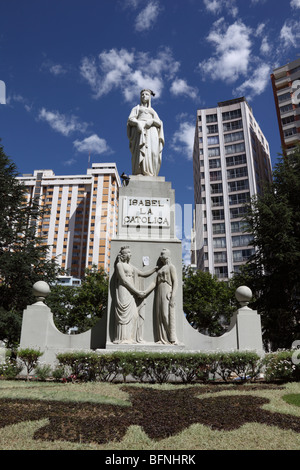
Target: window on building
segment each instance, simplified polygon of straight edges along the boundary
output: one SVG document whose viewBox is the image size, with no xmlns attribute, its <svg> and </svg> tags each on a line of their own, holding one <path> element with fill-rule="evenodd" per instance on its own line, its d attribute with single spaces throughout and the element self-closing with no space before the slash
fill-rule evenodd
<svg viewBox="0 0 300 470">
<path fill-rule="evenodd" d="M 244 221 L 234 221 L 236 222 L 231 222 L 231 231 L 232 233 L 243 232 L 247 230 L 248 228 L 248 224 Z"/>
<path fill-rule="evenodd" d="M 292 115 L 281 119 L 283 125 L 285 125 L 289 123 L 294 122 L 295 118 L 294 119 L 294 115 Z"/>
<path fill-rule="evenodd" d="M 227 253 L 225 252 L 215 252 L 214 255 L 214 263 L 226 263 L 227 261 Z"/>
<path fill-rule="evenodd" d="M 212 224 L 213 232 L 213 234 L 224 234 L 225 232 L 225 223 L 215 223 L 217 224 Z"/>
<path fill-rule="evenodd" d="M 230 182 L 228 184 L 228 191 L 231 192 L 239 191 L 249 189 L 249 183 L 248 179 L 244 179 L 246 180 L 241 180 Z"/>
<path fill-rule="evenodd" d="M 221 161 L 218 157 L 217 159 L 213 159 L 209 160 L 209 168 L 211 169 L 216 168 L 220 168 L 221 166 Z"/>
<path fill-rule="evenodd" d="M 228 170 L 227 171 L 227 178 L 230 179 L 243 177 L 248 176 L 248 171 L 246 166 L 244 167 L 240 167 Z"/>
<path fill-rule="evenodd" d="M 252 244 L 253 242 L 253 238 L 251 234 L 244 234 L 246 235 L 233 236 L 232 239 L 232 245 L 233 247 L 240 246 L 248 246 Z"/>
<path fill-rule="evenodd" d="M 241 129 L 243 127 L 242 120 L 237 120 L 239 121 L 235 121 L 227 122 L 223 123 L 223 131 L 226 132 L 230 131 L 235 130 Z"/>
<path fill-rule="evenodd" d="M 219 144 L 219 136 L 210 136 L 212 137 L 207 137 L 207 144 L 210 145 L 214 145 Z"/>
<path fill-rule="evenodd" d="M 215 156 L 219 156 L 220 154 L 220 148 L 218 147 L 211 147 L 213 148 L 208 148 L 208 156 L 210 157 Z"/>
<path fill-rule="evenodd" d="M 233 219 L 244 217 L 245 213 L 246 215 L 247 210 L 248 209 L 244 206 L 241 207 L 233 208 L 230 209 L 230 218 Z"/>
<path fill-rule="evenodd" d="M 244 135 L 243 131 L 238 131 L 240 132 L 236 132 L 227 134 L 224 135 L 224 139 L 225 143 L 233 142 L 235 141 L 242 140 L 244 139 Z"/>
<path fill-rule="evenodd" d="M 283 106 L 278 109 L 280 109 L 280 113 L 283 113 L 293 110 L 293 104 L 291 103 L 288 104 Z"/>
<path fill-rule="evenodd" d="M 290 70 L 290 75 L 291 75 L 299 71 L 300 70 L 300 66 L 298 66 Z"/>
<path fill-rule="evenodd" d="M 243 193 L 237 194 L 229 195 L 229 205 L 233 205 L 244 204 L 248 203 L 250 200 L 250 194 L 248 191 L 247 193 Z"/>
<path fill-rule="evenodd" d="M 212 206 L 223 206 L 223 196 L 213 196 L 211 199 Z"/>
<path fill-rule="evenodd" d="M 222 193 L 222 183 L 217 183 L 215 184 L 211 184 L 211 193 L 215 194 L 216 193 Z"/>
<path fill-rule="evenodd" d="M 216 248 L 222 248 L 226 247 L 226 237 L 216 237 L 218 238 L 213 238 L 213 247 Z"/>
<path fill-rule="evenodd" d="M 224 220 L 224 210 L 222 209 L 214 209 L 216 210 L 212 210 L 212 218 L 214 221 L 217 220 Z"/>
<path fill-rule="evenodd" d="M 240 250 L 237 250 L 233 251 L 233 262 L 243 262 L 248 260 L 254 253 L 254 249 L 244 249 Z"/>
<path fill-rule="evenodd" d="M 221 266 L 219 267 L 215 267 L 215 275 L 219 278 L 224 278 L 228 277 L 228 270 L 227 266 Z"/>
<path fill-rule="evenodd" d="M 208 123 L 217 122 L 217 114 L 210 114 L 206 115 L 206 122 Z"/>
<path fill-rule="evenodd" d="M 232 166 L 244 164 L 247 162 L 246 158 L 246 154 L 242 154 L 240 155 L 236 155 L 231 157 L 227 157 L 226 160 L 226 166 Z"/>
<path fill-rule="evenodd" d="M 221 180 L 222 178 L 222 173 L 219 169 L 219 171 L 211 171 L 210 174 L 210 181 L 214 181 Z"/>
<path fill-rule="evenodd" d="M 222 120 L 224 121 L 236 119 L 241 117 L 241 110 L 240 108 L 238 109 L 222 113 Z"/>
<path fill-rule="evenodd" d="M 290 128 L 284 131 L 284 137 L 287 137 L 297 134 L 297 130 L 296 127 L 292 127 L 294 128 Z"/>
<path fill-rule="evenodd" d="M 280 103 L 287 100 L 290 100 L 291 96 L 290 92 L 285 93 L 280 95 L 278 95 L 278 102 Z"/>
<path fill-rule="evenodd" d="M 245 145 L 243 141 L 242 143 L 225 146 L 225 153 L 228 154 L 243 152 L 245 151 Z"/>
<path fill-rule="evenodd" d="M 218 125 L 216 124 L 212 125 L 207 125 L 207 133 L 210 134 L 218 133 Z"/>
</svg>

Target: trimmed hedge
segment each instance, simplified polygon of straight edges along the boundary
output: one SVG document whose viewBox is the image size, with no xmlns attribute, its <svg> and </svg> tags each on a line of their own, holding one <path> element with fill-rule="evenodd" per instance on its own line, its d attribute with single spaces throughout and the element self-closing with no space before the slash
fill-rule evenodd
<svg viewBox="0 0 300 470">
<path fill-rule="evenodd" d="M 265 379 L 268 381 L 277 381 L 292 382 L 300 380 L 300 366 L 299 361 L 300 357 L 300 351 L 294 350 L 284 350 L 266 354 L 264 358 L 264 367 Z"/>
<path fill-rule="evenodd" d="M 79 352 L 58 353 L 57 358 L 60 370 L 64 369 L 64 380 L 105 381 L 125 381 L 129 379 L 133 379 L 139 382 L 164 383 L 171 381 L 184 383 L 201 382 L 206 382 L 211 379 L 220 378 L 227 382 L 233 379 L 243 381 L 256 379 L 261 371 L 262 363 L 260 356 L 253 352 L 207 353 L 166 353 L 144 352 L 119 352 L 100 354 L 93 352 Z"/>
<path fill-rule="evenodd" d="M 30 370 L 34 370 L 34 375 L 41 380 L 45 380 L 51 377 L 56 380 L 69 381 L 119 381 L 134 380 L 141 383 L 146 382 L 154 383 L 179 382 L 185 383 L 200 382 L 205 382 L 219 378 L 225 382 L 240 381 L 238 382 L 255 381 L 263 373 L 264 381 L 271 382 L 291 382 L 300 380 L 300 350 L 280 351 L 265 354 L 263 358 L 254 352 L 241 351 L 206 353 L 197 352 L 193 353 L 135 352 L 124 352 L 104 353 L 77 351 L 57 354 L 58 365 L 53 371 L 49 365 L 38 364 L 37 360 L 43 353 L 35 350 L 19 350 L 20 356 L 17 360 L 13 360 L 7 350 L 5 363 L 0 365 L 0 378 L 13 379 L 18 377 L 25 363 L 30 359 Z"/>
</svg>

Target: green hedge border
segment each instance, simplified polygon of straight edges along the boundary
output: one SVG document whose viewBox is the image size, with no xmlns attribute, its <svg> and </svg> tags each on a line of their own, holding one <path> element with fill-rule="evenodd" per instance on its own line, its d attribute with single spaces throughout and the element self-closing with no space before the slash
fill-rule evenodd
<svg viewBox="0 0 300 470">
<path fill-rule="evenodd" d="M 260 378 L 267 382 L 295 382 L 300 380 L 300 356 L 300 351 L 280 351 L 266 354 L 262 357 L 255 352 L 247 351 L 217 352 L 208 353 L 202 352 L 189 353 L 183 352 L 178 353 L 162 352 L 112 352 L 74 351 L 57 354 L 57 367 L 52 371 L 49 365 L 37 361 L 43 352 L 32 350 L 19 350 L 18 360 L 12 360 L 7 353 L 6 363 L 0 365 L 0 377 L 7 379 L 15 379 L 25 365 L 28 373 L 28 361 L 35 366 L 33 376 L 41 380 L 49 378 L 61 381 L 89 381 L 124 382 L 132 380 L 142 383 L 165 383 L 170 382 L 185 383 L 205 383 L 217 380 L 227 383 L 232 382 L 243 383 L 247 381 L 255 381 Z"/>
<path fill-rule="evenodd" d="M 118 352 L 101 354 L 90 352 L 86 353 L 78 351 L 74 352 L 58 354 L 57 358 L 60 370 L 63 369 L 66 376 L 80 380 L 121 381 L 125 382 L 131 379 L 143 383 L 147 382 L 154 383 L 181 382 L 181 383 L 206 382 L 219 378 L 226 382 L 230 382 L 234 379 L 239 381 L 254 380 L 258 377 L 262 366 L 260 356 L 254 352 L 210 353 L 165 353 L 143 352 Z"/>
</svg>

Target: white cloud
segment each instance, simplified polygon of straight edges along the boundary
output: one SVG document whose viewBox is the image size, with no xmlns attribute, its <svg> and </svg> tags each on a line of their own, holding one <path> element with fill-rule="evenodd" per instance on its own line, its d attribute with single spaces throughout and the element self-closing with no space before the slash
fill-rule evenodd
<svg viewBox="0 0 300 470">
<path fill-rule="evenodd" d="M 50 60 L 46 60 L 42 63 L 41 68 L 41 70 L 45 70 L 56 76 L 61 75 L 63 75 L 67 73 L 67 68 L 60 64 L 54 63 Z"/>
<path fill-rule="evenodd" d="M 94 93 L 94 97 L 97 99 L 115 89 L 120 89 L 125 100 L 129 102 L 138 97 L 141 88 L 148 88 L 152 89 L 157 97 L 160 97 L 165 83 L 173 79 L 180 66 L 179 62 L 174 60 L 172 52 L 169 48 L 163 48 L 157 52 L 155 58 L 146 52 L 129 51 L 125 49 L 104 51 L 99 54 L 98 59 L 85 57 L 82 62 L 80 69 L 82 77 L 88 82 Z"/>
<path fill-rule="evenodd" d="M 32 110 L 32 104 L 30 104 L 28 100 L 21 95 L 19 94 L 14 93 L 12 94 L 7 96 L 6 103 L 6 105 L 14 107 L 13 106 L 13 104 L 14 102 L 23 105 L 26 111 L 29 112 Z"/>
<path fill-rule="evenodd" d="M 260 51 L 262 55 L 266 55 L 270 53 L 272 48 L 268 41 L 269 40 L 265 37 L 264 37 L 261 44 Z"/>
<path fill-rule="evenodd" d="M 268 64 L 263 63 L 255 69 L 253 75 L 237 88 L 235 92 L 240 95 L 246 96 L 248 100 L 252 99 L 254 96 L 259 95 L 265 91 L 270 82 L 270 78 L 271 68 Z"/>
<path fill-rule="evenodd" d="M 280 38 L 282 41 L 283 47 L 287 48 L 291 46 L 296 48 L 297 47 L 298 47 L 300 36 L 300 21 L 290 20 L 286 20 L 280 32 Z"/>
<path fill-rule="evenodd" d="M 67 72 L 65 68 L 60 64 L 57 64 L 53 65 L 49 68 L 50 72 L 54 75 L 62 75 L 66 73 Z"/>
<path fill-rule="evenodd" d="M 261 36 L 263 32 L 264 31 L 266 26 L 265 23 L 260 23 L 256 29 L 255 33 L 257 37 L 258 36 Z"/>
<path fill-rule="evenodd" d="M 64 135 L 65 136 L 69 136 L 73 132 L 85 132 L 87 128 L 88 124 L 79 122 L 77 117 L 73 115 L 69 116 L 62 114 L 57 111 L 49 111 L 43 108 L 39 112 L 38 119 L 46 122 L 50 125 L 52 129 Z"/>
<path fill-rule="evenodd" d="M 121 0 L 121 5 L 125 8 L 131 8 L 136 9 L 143 0 Z"/>
<path fill-rule="evenodd" d="M 174 134 L 171 143 L 172 148 L 177 152 L 184 154 L 187 159 L 191 160 L 193 156 L 193 152 L 195 132 L 195 125 L 186 121 L 181 123 L 179 128 Z"/>
<path fill-rule="evenodd" d="M 182 95 L 195 99 L 198 97 L 198 89 L 193 87 L 189 86 L 185 80 L 181 79 L 175 79 L 172 83 L 170 90 L 173 95 L 177 96 Z"/>
<path fill-rule="evenodd" d="M 119 87 L 125 78 L 130 74 L 132 70 L 130 66 L 133 62 L 134 58 L 133 54 L 124 49 L 118 50 L 112 48 L 109 52 L 105 51 L 99 54 L 99 67 L 97 67 L 95 59 L 84 58 L 81 67 L 81 74 L 88 82 L 94 91 L 97 98 L 110 92 L 115 87 Z"/>
<path fill-rule="evenodd" d="M 215 80 L 220 79 L 230 83 L 234 82 L 242 75 L 247 75 L 251 51 L 251 41 L 250 37 L 251 31 L 243 22 L 237 21 L 227 27 L 222 18 L 215 22 L 212 29 L 207 38 L 207 39 L 215 48 L 215 52 L 213 56 L 199 64 L 199 68 L 203 75 Z"/>
<path fill-rule="evenodd" d="M 63 161 L 63 165 L 66 166 L 70 166 L 72 165 L 77 161 L 73 158 L 71 158 L 65 161 Z"/>
<path fill-rule="evenodd" d="M 109 153 L 113 152 L 111 150 L 104 139 L 100 138 L 97 134 L 93 134 L 93 135 L 82 140 L 83 141 L 76 140 L 73 142 L 74 146 L 78 152 L 97 154 Z"/>
<path fill-rule="evenodd" d="M 161 9 L 158 1 L 150 1 L 146 7 L 139 13 L 136 19 L 135 26 L 136 31 L 140 32 L 143 31 L 148 30 L 152 28 L 157 19 Z"/>
<path fill-rule="evenodd" d="M 300 8 L 300 0 L 291 0 L 290 5 L 292 8 Z"/>
<path fill-rule="evenodd" d="M 223 9 L 225 9 L 227 13 L 231 14 L 234 17 L 236 17 L 238 13 L 238 9 L 236 5 L 235 0 L 204 0 L 204 4 L 207 11 L 214 14 L 219 14 L 221 13 Z"/>
</svg>

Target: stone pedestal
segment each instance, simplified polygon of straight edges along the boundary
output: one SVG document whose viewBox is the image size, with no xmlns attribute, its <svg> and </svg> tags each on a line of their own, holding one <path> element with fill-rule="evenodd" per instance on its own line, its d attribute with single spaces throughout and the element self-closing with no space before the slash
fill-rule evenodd
<svg viewBox="0 0 300 470">
<path fill-rule="evenodd" d="M 131 176 L 128 185 L 120 188 L 119 195 L 118 238 L 130 240 L 176 240 L 175 227 L 175 192 L 172 188 L 170 182 L 165 182 L 165 177 L 150 177 L 138 175 Z"/>
<path fill-rule="evenodd" d="M 263 346 L 261 328 L 261 319 L 259 314 L 255 311 L 247 307 L 243 307 L 238 310 L 237 315 L 236 321 L 237 335 L 237 349 L 242 350 L 248 350 L 263 351 Z"/>
<path fill-rule="evenodd" d="M 107 340 L 106 349 L 119 349 L 134 348 L 142 349 L 148 346 L 159 347 L 157 333 L 159 314 L 156 307 L 157 303 L 158 288 L 154 288 L 143 300 L 134 295 L 139 312 L 139 319 L 142 341 L 128 344 L 116 342 L 116 330 L 118 321 L 116 317 L 117 276 L 116 269 L 119 254 L 122 247 L 129 247 L 131 254 L 130 264 L 143 273 L 153 269 L 159 265 L 159 260 L 162 250 L 168 250 L 170 257 L 170 261 L 176 273 L 178 286 L 175 301 L 175 329 L 178 341 L 169 347 L 178 347 L 182 344 L 183 336 L 182 281 L 182 252 L 181 241 L 176 238 L 175 225 L 175 194 L 170 182 L 165 182 L 165 177 L 148 177 L 147 176 L 131 176 L 128 185 L 120 188 L 119 201 L 118 234 L 111 242 L 111 250 L 110 281 L 108 305 Z M 157 271 L 148 277 L 138 276 L 135 282 L 136 289 L 140 291 L 147 291 L 153 283 L 157 281 Z M 163 349 L 168 345 L 162 344 Z"/>
</svg>

